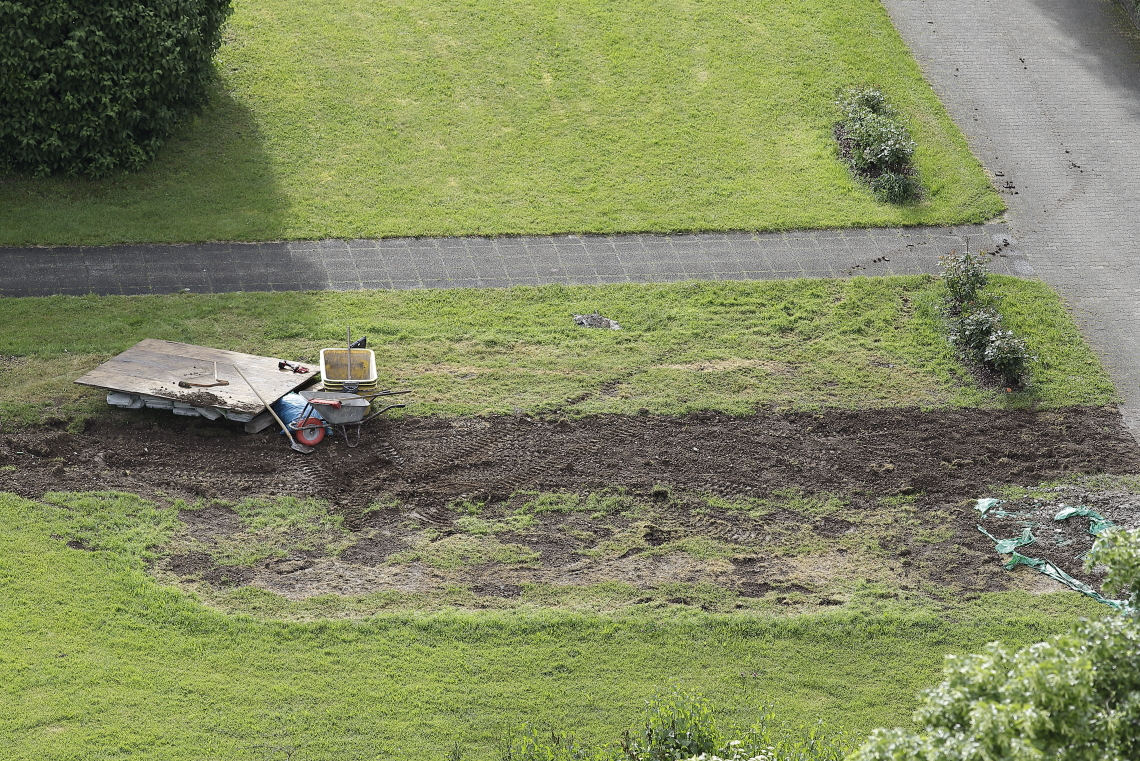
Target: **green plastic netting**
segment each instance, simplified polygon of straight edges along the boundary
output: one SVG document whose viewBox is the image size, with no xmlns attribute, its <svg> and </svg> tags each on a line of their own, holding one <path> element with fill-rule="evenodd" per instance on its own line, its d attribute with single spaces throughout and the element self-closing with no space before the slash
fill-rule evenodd
<svg viewBox="0 0 1140 761">
<path fill-rule="evenodd" d="M 1003 567 L 1011 570 L 1020 565 L 1029 567 L 1071 588 L 1119 611 L 1127 611 L 1128 607 L 1125 601 L 1106 598 L 1101 593 L 1070 575 L 1050 561 L 1023 555 L 1016 550 L 1036 542 L 1029 525 L 1025 527 L 1020 536 L 1006 539 L 998 539 L 978 524 L 977 529 L 994 542 L 996 552 L 1012 557 Z M 1054 516 L 1054 521 L 1063 521 L 1073 517 L 1086 517 L 1090 519 L 1088 533 L 1094 537 L 1115 526 L 1112 522 L 1096 511 L 1087 507 L 1062 505 L 1062 509 Z M 983 520 L 988 517 L 1021 518 L 1025 516 L 999 509 L 1005 501 L 993 498 L 982 498 L 977 500 L 975 507 Z"/>
</svg>

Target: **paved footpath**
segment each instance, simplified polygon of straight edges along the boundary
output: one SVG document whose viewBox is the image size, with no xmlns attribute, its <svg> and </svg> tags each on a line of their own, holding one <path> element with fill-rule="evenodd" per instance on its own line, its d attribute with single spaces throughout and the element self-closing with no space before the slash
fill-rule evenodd
<svg viewBox="0 0 1140 761">
<path fill-rule="evenodd" d="M 691 279 L 739 280 L 935 273 L 939 256 L 956 250 L 993 251 L 992 270 L 1026 277 L 1032 274 L 1024 254 L 1003 223 L 944 228 L 831 230 L 765 234 L 721 233 L 664 236 L 648 235 L 409 239 L 177 245 L 138 245 L 17 249 L 0 249 L 0 296 L 168 293 L 185 289 L 194 292 L 289 290 L 350 290 L 393 288 L 504 287 L 515 285 L 665 282 Z"/>
<path fill-rule="evenodd" d="M 1125 415 L 1134 433 L 1140 435 L 1140 41 L 1140 33 L 1113 0 L 883 0 L 889 13 L 933 86 L 1006 196 L 1010 228 L 1037 275 L 1058 289 L 1072 306 L 1082 331 L 1106 363 L 1124 399 Z"/>
</svg>

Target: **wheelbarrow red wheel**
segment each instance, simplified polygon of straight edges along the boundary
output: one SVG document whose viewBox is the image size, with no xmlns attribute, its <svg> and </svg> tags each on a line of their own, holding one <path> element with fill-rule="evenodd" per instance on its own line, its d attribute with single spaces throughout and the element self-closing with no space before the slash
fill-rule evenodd
<svg viewBox="0 0 1140 761">
<path fill-rule="evenodd" d="M 320 443 L 325 437 L 326 433 L 324 423 L 321 419 L 314 417 L 308 418 L 299 425 L 297 431 L 297 438 L 300 443 L 309 446 L 314 446 Z"/>
</svg>

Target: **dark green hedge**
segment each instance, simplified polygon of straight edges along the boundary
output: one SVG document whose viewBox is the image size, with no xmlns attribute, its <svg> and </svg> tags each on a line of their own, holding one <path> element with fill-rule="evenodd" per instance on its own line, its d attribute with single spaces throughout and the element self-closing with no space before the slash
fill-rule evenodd
<svg viewBox="0 0 1140 761">
<path fill-rule="evenodd" d="M 220 44 L 221 26 L 230 9 L 230 0 L 0 0 L 0 168 L 42 175 L 57 173 L 102 176 L 120 169 L 133 170 L 147 164 L 189 111 L 205 101 L 213 71 L 210 60 Z"/>
</svg>

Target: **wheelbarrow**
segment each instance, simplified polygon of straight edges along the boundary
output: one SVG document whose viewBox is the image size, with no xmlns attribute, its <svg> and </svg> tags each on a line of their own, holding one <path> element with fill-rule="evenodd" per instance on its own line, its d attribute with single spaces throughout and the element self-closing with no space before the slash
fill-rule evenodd
<svg viewBox="0 0 1140 761">
<path fill-rule="evenodd" d="M 308 402 L 300 415 L 288 425 L 297 433 L 297 439 L 306 445 L 313 446 L 324 439 L 326 424 L 335 429 L 339 429 L 349 447 L 356 447 L 360 440 L 360 429 L 363 424 L 391 409 L 405 407 L 405 404 L 390 404 L 369 415 L 373 401 L 378 397 L 406 394 L 411 391 L 383 391 L 370 394 L 361 394 L 327 391 L 301 391 L 300 395 Z M 356 428 L 356 440 L 350 440 L 347 430 L 351 425 Z M 315 416 L 314 412 L 319 412 L 320 417 Z"/>
</svg>

